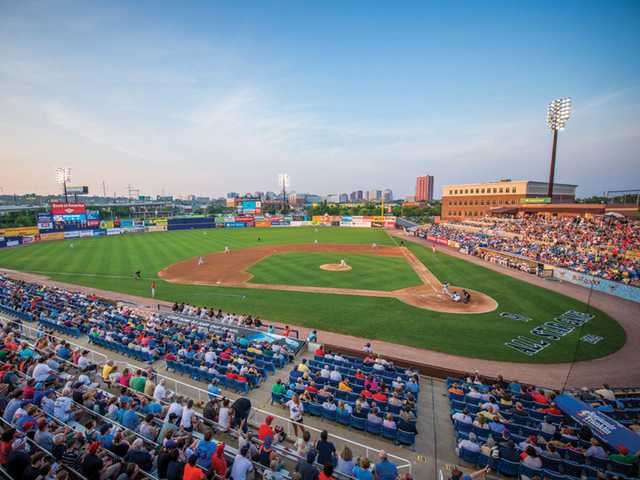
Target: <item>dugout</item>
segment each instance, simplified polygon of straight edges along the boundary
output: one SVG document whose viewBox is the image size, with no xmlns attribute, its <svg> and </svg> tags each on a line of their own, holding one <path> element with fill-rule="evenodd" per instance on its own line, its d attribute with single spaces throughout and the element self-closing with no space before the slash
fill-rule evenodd
<svg viewBox="0 0 640 480">
<path fill-rule="evenodd" d="M 553 274 L 553 266 L 540 262 L 535 259 L 520 255 L 491 249 L 484 247 L 478 247 L 476 254 L 485 260 L 494 263 L 523 271 L 537 275 L 543 278 L 552 278 Z"/>
</svg>

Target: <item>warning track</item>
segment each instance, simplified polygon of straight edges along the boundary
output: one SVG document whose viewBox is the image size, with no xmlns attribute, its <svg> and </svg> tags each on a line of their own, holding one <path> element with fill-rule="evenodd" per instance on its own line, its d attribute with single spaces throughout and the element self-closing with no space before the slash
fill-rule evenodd
<svg viewBox="0 0 640 480">
<path fill-rule="evenodd" d="M 204 264 L 198 265 L 199 256 L 170 265 L 159 272 L 158 276 L 169 283 L 220 286 L 330 294 L 394 298 L 414 306 L 435 311 L 453 313 L 485 313 L 495 310 L 498 305 L 493 299 L 479 292 L 468 290 L 472 296 L 470 304 L 456 303 L 441 293 L 441 283 L 411 251 L 404 247 L 378 246 L 351 244 L 301 244 L 297 245 L 267 245 L 227 252 L 220 252 L 203 256 Z M 396 257 L 404 257 L 421 280 L 423 285 L 392 291 L 371 290 L 249 283 L 252 277 L 248 269 L 261 260 L 275 254 L 290 252 L 335 253 L 355 253 Z M 456 291 L 456 287 L 449 287 L 450 292 Z"/>
</svg>

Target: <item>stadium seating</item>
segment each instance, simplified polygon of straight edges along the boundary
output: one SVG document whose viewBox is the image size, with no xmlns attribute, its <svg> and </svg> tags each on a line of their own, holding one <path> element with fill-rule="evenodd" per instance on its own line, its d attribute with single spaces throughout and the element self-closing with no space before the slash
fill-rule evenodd
<svg viewBox="0 0 640 480">
<path fill-rule="evenodd" d="M 584 453 L 592 444 L 580 437 L 580 428 L 573 419 L 566 416 L 539 412 L 540 409 L 548 408 L 553 400 L 554 392 L 548 392 L 548 404 L 537 403 L 531 396 L 537 396 L 541 390 L 533 386 L 518 386 L 518 392 L 501 398 L 509 398 L 509 405 L 500 405 L 497 413 L 483 410 L 481 405 L 491 397 L 498 401 L 501 392 L 492 383 L 483 383 L 471 378 L 447 378 L 447 385 L 449 401 L 451 415 L 467 410 L 471 417 L 479 418 L 481 413 L 492 422 L 502 424 L 505 429 L 504 433 L 451 418 L 457 440 L 469 439 L 474 435 L 478 445 L 487 445 L 487 450 L 495 445 L 499 452 L 509 440 L 514 442 L 516 450 L 522 452 L 527 444 L 532 444 L 539 450 L 542 467 L 538 469 L 502 458 L 497 461 L 483 452 L 471 452 L 463 448 L 457 449 L 460 459 L 474 466 L 495 465 L 500 474 L 511 477 L 520 476 L 545 478 L 597 478 L 599 471 L 608 477 L 633 478 L 638 474 L 638 464 L 627 465 L 608 458 L 603 459 L 592 456 L 587 457 Z M 619 389 L 616 394 L 616 401 L 606 401 L 594 392 L 584 390 L 574 393 L 586 401 L 592 400 L 596 406 L 623 404 L 636 406 L 639 398 L 637 389 Z M 638 422 L 636 408 L 620 408 L 628 422 Z M 546 447 L 550 442 L 557 446 L 557 457 L 549 456 Z M 556 433 L 552 434 L 540 430 L 543 422 L 554 426 Z M 473 392 L 477 392 L 473 398 L 468 395 Z M 455 393 L 459 389 L 465 393 Z M 504 384 L 498 388 L 504 390 Z M 634 411 L 632 417 L 629 410 Z M 477 398 L 478 393 L 482 399 Z"/>
</svg>

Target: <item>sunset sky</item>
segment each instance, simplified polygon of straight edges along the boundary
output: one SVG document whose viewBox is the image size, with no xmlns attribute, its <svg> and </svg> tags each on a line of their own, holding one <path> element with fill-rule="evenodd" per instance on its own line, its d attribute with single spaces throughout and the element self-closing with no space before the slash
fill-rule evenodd
<svg viewBox="0 0 640 480">
<path fill-rule="evenodd" d="M 222 2 L 41 2 L 0 0 L 0 193 L 55 193 L 55 167 L 72 167 L 74 184 L 88 184 L 92 192 L 101 193 L 104 180 L 109 194 L 123 194 L 130 183 L 146 194 L 221 196 L 230 191 L 276 190 L 277 173 L 288 172 L 293 190 L 323 194 L 390 187 L 397 196 L 412 195 L 416 174 L 435 175 L 437 188 L 446 183 L 485 181 L 503 178 L 547 180 L 551 135 L 545 124 L 546 106 L 554 97 L 571 96 L 575 106 L 566 130 L 560 134 L 556 181 L 579 184 L 579 197 L 614 189 L 640 188 L 640 3 L 636 1 L 430 2 L 296 2 L 292 1 Z"/>
</svg>

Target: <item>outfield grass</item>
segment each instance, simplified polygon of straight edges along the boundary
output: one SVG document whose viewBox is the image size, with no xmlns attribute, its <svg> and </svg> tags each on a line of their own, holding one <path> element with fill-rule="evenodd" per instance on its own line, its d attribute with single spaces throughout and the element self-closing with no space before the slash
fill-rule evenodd
<svg viewBox="0 0 640 480">
<path fill-rule="evenodd" d="M 367 254 L 341 253 L 327 253 L 290 252 L 268 256 L 247 270 L 254 275 L 250 282 L 255 283 L 362 289 L 392 291 L 398 289 L 420 285 L 422 283 L 404 257 L 390 257 Z M 338 272 L 321 270 L 320 265 L 332 263 L 338 264 L 343 258 L 353 270 Z"/>
<path fill-rule="evenodd" d="M 487 314 L 459 315 L 439 313 L 413 307 L 391 298 L 360 297 L 296 292 L 171 284 L 157 279 L 157 271 L 173 263 L 195 256 L 223 250 L 225 245 L 238 249 L 257 245 L 257 237 L 261 236 L 261 243 L 284 244 L 319 243 L 355 243 L 393 245 L 393 241 L 382 229 L 296 228 L 196 230 L 46 242 L 0 251 L 0 267 L 46 274 L 56 280 L 148 297 L 151 278 L 158 282 L 158 298 L 171 301 L 182 301 L 221 308 L 228 311 L 254 314 L 264 318 L 372 339 L 379 339 L 412 346 L 479 358 L 508 361 L 549 363 L 571 361 L 574 357 L 583 360 L 600 357 L 619 349 L 625 342 L 624 330 L 606 314 L 592 308 L 597 317 L 580 329 L 564 337 L 533 358 L 505 347 L 504 343 L 518 335 L 528 335 L 531 328 L 571 309 L 586 311 L 583 303 L 442 253 L 434 253 L 420 245 L 408 245 L 418 258 L 439 278 L 455 285 L 481 291 L 494 298 L 499 304 L 498 310 Z M 499 317 L 500 312 L 522 313 L 534 319 L 529 324 Z M 605 339 L 596 345 L 575 342 L 584 334 L 600 335 Z M 133 280 L 132 273 L 139 269 L 143 272 L 144 280 Z"/>
</svg>

